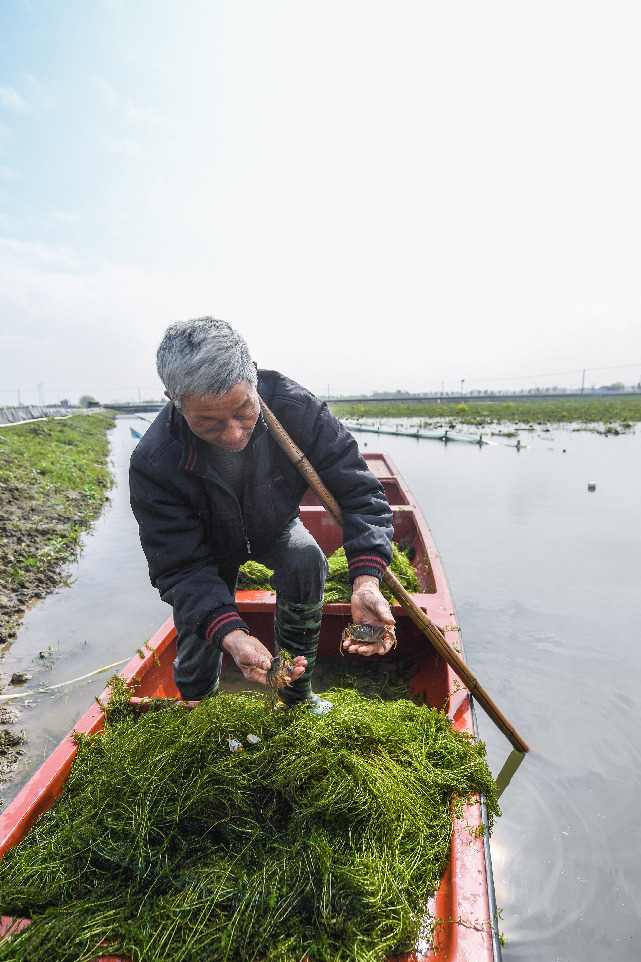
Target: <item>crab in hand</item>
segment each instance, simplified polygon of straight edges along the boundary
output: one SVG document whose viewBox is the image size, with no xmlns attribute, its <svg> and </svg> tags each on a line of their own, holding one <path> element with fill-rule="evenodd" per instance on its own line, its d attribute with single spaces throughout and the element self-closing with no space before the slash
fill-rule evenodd
<svg viewBox="0 0 641 962">
<path fill-rule="evenodd" d="M 392 623 L 384 625 L 373 625 L 365 623 L 354 623 L 347 626 L 344 630 L 341 637 L 341 651 L 344 646 L 348 651 L 354 645 L 365 645 L 369 646 L 378 644 L 383 647 L 383 654 L 396 646 L 397 642 L 395 631 L 395 625 Z M 391 639 L 391 646 L 387 646 L 387 639 Z M 358 652 L 359 648 L 354 649 Z"/>
<path fill-rule="evenodd" d="M 292 674 L 296 666 L 292 657 L 286 650 L 282 649 L 272 659 L 271 666 L 266 675 L 266 682 L 271 692 L 272 697 L 272 701 L 278 690 L 286 686 L 292 679 Z"/>
</svg>

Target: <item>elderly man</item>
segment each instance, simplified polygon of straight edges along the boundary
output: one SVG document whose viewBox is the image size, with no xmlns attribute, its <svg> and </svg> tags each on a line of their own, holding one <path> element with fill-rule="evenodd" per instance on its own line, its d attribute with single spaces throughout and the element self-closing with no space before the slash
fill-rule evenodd
<svg viewBox="0 0 641 962">
<path fill-rule="evenodd" d="M 157 368 L 169 401 L 132 454 L 130 473 L 131 502 L 154 586 L 172 607 L 178 633 L 174 677 L 182 698 L 195 701 L 217 692 L 223 652 L 227 650 L 248 680 L 265 684 L 272 657 L 262 641 L 252 635 L 237 610 L 235 595 L 239 567 L 251 557 L 274 570 L 271 583 L 276 592 L 275 647 L 295 655 L 291 682 L 279 693 L 286 707 L 302 702 L 316 715 L 332 707 L 310 690 L 320 628 L 324 585 L 328 568 L 326 558 L 297 515 L 307 484 L 268 433 L 260 411 L 260 395 L 310 461 L 341 506 L 344 520 L 343 539 L 352 587 L 352 620 L 386 625 L 394 621 L 389 605 L 379 590 L 380 579 L 392 556 L 392 515 L 381 485 L 369 471 L 351 435 L 318 399 L 295 382 L 274 371 L 257 370 L 243 337 L 226 322 L 207 317 L 170 325 L 157 351 Z M 387 652 L 393 640 L 386 636 L 380 644 L 351 644 L 351 651 L 367 655 Z"/>
</svg>

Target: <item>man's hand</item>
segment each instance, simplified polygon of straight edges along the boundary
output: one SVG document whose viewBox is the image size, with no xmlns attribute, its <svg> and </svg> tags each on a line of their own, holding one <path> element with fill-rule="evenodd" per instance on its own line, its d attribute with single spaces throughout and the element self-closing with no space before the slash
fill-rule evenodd
<svg viewBox="0 0 641 962">
<path fill-rule="evenodd" d="M 247 680 L 265 685 L 267 672 L 271 668 L 272 655 L 256 637 L 250 635 L 239 629 L 235 629 L 224 636 L 221 646 L 223 650 L 229 653 Z M 295 666 L 290 680 L 294 680 L 303 674 L 307 661 L 303 656 L 298 656 L 292 660 Z"/>
<path fill-rule="evenodd" d="M 380 591 L 378 579 L 374 576 L 362 575 L 354 580 L 351 602 L 352 619 L 353 623 L 367 623 L 373 625 L 384 625 L 396 623 L 389 604 Z M 387 653 L 393 645 L 393 640 L 387 633 L 381 641 L 366 644 L 349 640 L 343 642 L 344 649 L 352 653 L 368 656 L 375 654 L 381 655 Z"/>
</svg>

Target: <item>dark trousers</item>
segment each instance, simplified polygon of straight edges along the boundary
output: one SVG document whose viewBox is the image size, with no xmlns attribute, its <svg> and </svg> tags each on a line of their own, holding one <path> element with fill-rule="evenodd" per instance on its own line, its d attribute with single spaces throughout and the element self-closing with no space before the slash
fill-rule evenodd
<svg viewBox="0 0 641 962">
<path fill-rule="evenodd" d="M 274 571 L 270 584 L 280 599 L 293 604 L 311 605 L 318 604 L 322 600 L 328 569 L 326 556 L 298 518 L 288 525 L 274 542 L 264 549 L 258 549 L 252 558 Z M 180 624 L 174 615 L 177 632 L 177 657 L 174 663 L 174 679 L 182 698 L 186 700 L 199 700 L 216 688 L 221 668 L 223 653 L 216 647 L 199 637 L 188 627 Z M 238 575 L 238 564 L 227 567 L 219 567 L 218 573 L 234 596 Z M 268 640 L 261 638 L 262 644 Z"/>
</svg>

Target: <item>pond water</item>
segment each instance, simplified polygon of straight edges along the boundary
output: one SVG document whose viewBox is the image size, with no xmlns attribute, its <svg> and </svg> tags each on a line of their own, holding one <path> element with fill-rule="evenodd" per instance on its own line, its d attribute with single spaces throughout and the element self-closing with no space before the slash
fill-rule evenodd
<svg viewBox="0 0 641 962">
<path fill-rule="evenodd" d="M 521 433 L 521 451 L 501 443 L 487 447 L 362 433 L 356 435 L 361 447 L 389 452 L 424 511 L 447 571 L 470 667 L 497 705 L 532 748 L 501 795 L 502 813 L 493 833 L 492 852 L 497 902 L 502 911 L 501 930 L 508 940 L 503 952 L 504 962 L 588 962 L 608 959 L 637 962 L 641 935 L 641 829 L 635 812 L 641 789 L 639 666 L 641 539 L 641 435 L 608 437 L 567 428 Z M 70 573 L 74 583 L 30 609 L 2 667 L 4 676 L 25 667 L 33 676 L 24 689 L 70 681 L 130 657 L 171 613 L 150 586 L 128 499 L 126 476 L 129 456 L 135 444 L 129 426 L 144 431 L 145 421 L 120 418 L 111 434 L 113 466 L 117 479 L 111 500 Z M 2 789 L 6 802 L 102 689 L 113 669 L 49 693 L 11 702 L 22 714 L 17 724 L 30 732 L 18 775 Z M 510 745 L 478 707 L 479 727 L 495 777 L 510 760 Z"/>
</svg>

